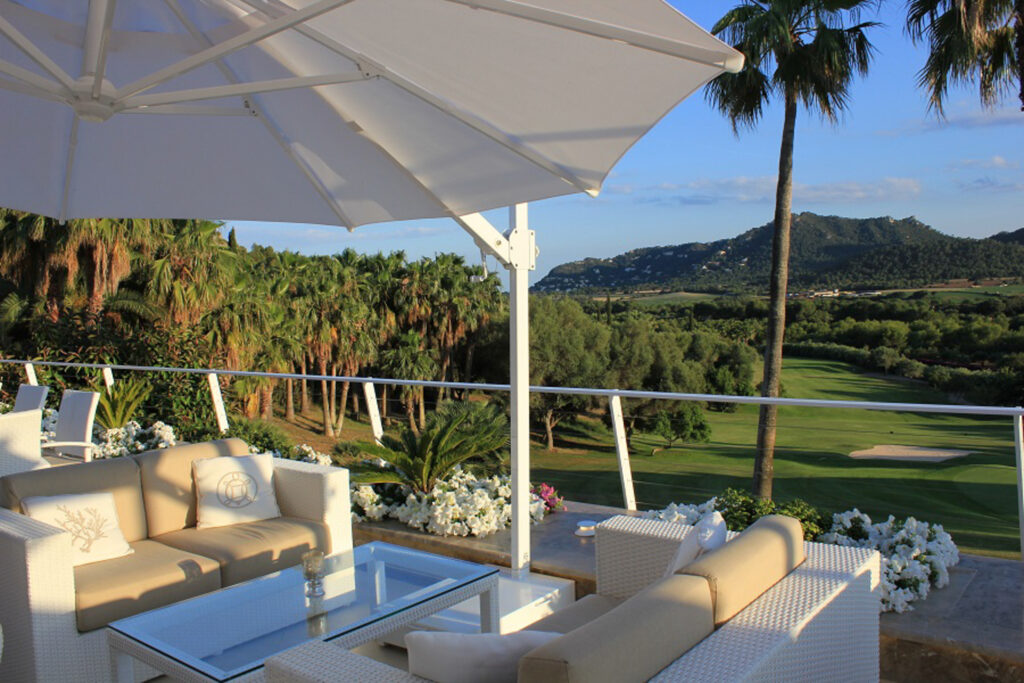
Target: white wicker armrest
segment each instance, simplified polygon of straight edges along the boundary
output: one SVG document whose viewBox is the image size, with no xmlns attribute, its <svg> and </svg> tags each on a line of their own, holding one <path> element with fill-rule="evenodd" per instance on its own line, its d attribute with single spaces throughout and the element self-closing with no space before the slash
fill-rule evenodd
<svg viewBox="0 0 1024 683">
<path fill-rule="evenodd" d="M 0 663 L 0 680 L 9 681 L 34 680 L 46 681 L 67 679 L 61 658 L 51 656 L 54 644 L 64 642 L 68 633 L 76 634 L 75 595 L 70 535 L 63 530 L 0 507 L 0 584 L 3 596 L 0 600 L 0 621 L 5 627 L 5 654 Z"/>
<path fill-rule="evenodd" d="M 627 598 L 664 577 L 669 565 L 675 558 L 681 542 L 689 534 L 695 532 L 693 527 L 672 522 L 624 516 L 615 516 L 599 524 L 596 531 L 597 593 L 611 597 Z"/>
<path fill-rule="evenodd" d="M 267 683 L 338 683 L 372 681 L 376 683 L 403 683 L 420 682 L 425 680 L 401 670 L 333 645 L 319 641 L 314 641 L 291 649 L 267 660 L 264 669 Z"/>
<path fill-rule="evenodd" d="M 275 472 L 274 476 L 277 501 L 283 515 L 322 522 L 328 526 L 330 535 L 330 546 L 332 554 L 350 551 L 353 545 L 352 539 L 349 473 L 347 469 L 289 460 L 275 457 L 274 462 Z"/>
</svg>

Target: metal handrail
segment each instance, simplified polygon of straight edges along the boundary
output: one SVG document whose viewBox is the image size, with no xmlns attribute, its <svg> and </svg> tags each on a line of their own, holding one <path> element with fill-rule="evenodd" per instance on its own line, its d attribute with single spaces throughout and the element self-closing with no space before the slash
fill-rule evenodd
<svg viewBox="0 0 1024 683">
<path fill-rule="evenodd" d="M 705 402 L 871 410 L 901 412 L 918 412 L 1015 417 L 1024 416 L 1024 407 L 939 404 L 789 398 L 647 391 L 638 390 L 540 386 L 532 384 L 529 388 L 532 393 L 630 398 L 637 399 L 697 401 Z M 454 382 L 334 375 L 262 372 L 208 368 L 203 369 L 94 363 L 0 359 L 0 364 L 69 367 L 75 368 L 182 373 L 186 374 L 293 379 L 312 381 L 338 381 L 362 384 L 380 384 L 489 391 L 510 391 L 510 384 Z"/>
<path fill-rule="evenodd" d="M 621 406 L 621 399 L 675 400 L 725 403 L 853 409 L 884 411 L 1007 417 L 1012 419 L 1016 460 L 1018 514 L 1022 553 L 1024 553 L 1024 408 L 1016 407 L 908 403 L 863 401 L 781 398 L 591 388 L 529 386 L 531 393 L 598 396 L 607 397 L 616 443 L 616 451 L 625 508 L 636 510 L 636 502 Z M 113 384 L 112 370 L 163 372 L 204 375 L 208 381 L 216 419 L 221 433 L 228 430 L 227 417 L 220 390 L 218 375 L 358 383 L 363 385 L 375 438 L 380 439 L 383 431 L 374 391 L 374 384 L 493 391 L 511 391 L 510 385 L 399 379 L 212 369 L 179 368 L 114 364 L 0 359 L 0 363 L 23 365 L 30 383 L 36 383 L 34 365 L 102 370 L 107 387 Z"/>
</svg>

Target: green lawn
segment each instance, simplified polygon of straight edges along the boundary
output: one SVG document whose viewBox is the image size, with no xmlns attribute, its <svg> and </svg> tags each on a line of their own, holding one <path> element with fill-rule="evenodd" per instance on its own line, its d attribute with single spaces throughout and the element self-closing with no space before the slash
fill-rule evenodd
<svg viewBox="0 0 1024 683">
<path fill-rule="evenodd" d="M 652 306 L 670 304 L 686 304 L 704 301 L 710 301 L 721 297 L 723 295 L 708 293 L 680 291 L 660 294 L 637 296 L 630 296 L 626 297 L 634 303 L 644 306 Z"/>
<path fill-rule="evenodd" d="M 803 498 L 827 512 L 857 507 L 879 520 L 890 514 L 942 523 L 964 551 L 1016 558 L 1019 548 L 1012 425 L 1009 419 L 811 408 L 784 408 L 780 410 L 775 469 L 775 498 Z M 648 455 L 659 442 L 645 435 L 635 435 L 631 460 L 637 500 L 641 508 L 663 507 L 670 502 L 701 502 L 730 486 L 749 490 L 756 430 L 757 406 L 740 406 L 735 413 L 707 412 L 712 426 L 712 443 L 681 446 Z M 531 481 L 553 483 L 568 499 L 622 506 L 622 495 L 611 433 L 597 418 L 584 419 L 575 425 L 558 426 L 555 452 L 546 451 L 540 432 L 533 433 Z M 947 403 L 944 395 L 919 382 L 864 373 L 852 366 L 832 361 L 789 358 L 784 363 L 783 388 L 787 397 L 930 403 Z M 881 444 L 932 446 L 976 451 L 973 455 L 941 463 L 853 460 L 847 453 Z M 294 438 L 329 453 L 334 441 L 319 435 L 319 411 L 312 411 L 294 424 L 273 420 Z M 372 437 L 366 422 L 347 419 L 341 441 L 370 441 Z"/>
<path fill-rule="evenodd" d="M 1019 550 L 1014 455 L 1010 420 L 952 416 L 811 408 L 784 408 L 780 410 L 775 469 L 775 498 L 803 498 L 824 510 L 837 511 L 857 507 L 879 520 L 890 514 L 942 523 L 963 550 L 1015 558 Z M 661 507 L 670 502 L 700 502 L 730 486 L 749 489 L 756 429 L 756 406 L 742 406 L 734 413 L 709 413 L 713 442 L 676 448 L 648 455 L 657 442 L 643 435 L 635 437 L 632 464 L 637 500 L 641 507 Z M 621 506 L 622 497 L 610 431 L 595 419 L 562 429 L 557 452 L 549 453 L 538 442 L 533 445 L 531 479 L 553 483 L 567 498 Z M 866 374 L 846 364 L 822 360 L 786 359 L 783 380 L 785 395 L 792 397 L 935 403 L 946 402 L 944 396 L 921 383 Z M 923 463 L 853 460 L 846 453 L 880 444 L 944 447 L 976 451 L 973 455 L 943 463 Z"/>
</svg>

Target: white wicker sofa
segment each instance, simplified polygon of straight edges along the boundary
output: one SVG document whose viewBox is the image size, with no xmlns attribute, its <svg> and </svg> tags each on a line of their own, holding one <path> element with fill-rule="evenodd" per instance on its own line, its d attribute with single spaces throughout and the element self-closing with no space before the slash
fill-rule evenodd
<svg viewBox="0 0 1024 683">
<path fill-rule="evenodd" d="M 731 541 L 673 574 L 667 571 L 693 528 L 672 523 L 620 516 L 602 523 L 597 530 L 597 592 L 529 628 L 565 634 L 527 653 L 518 661 L 518 681 L 528 681 L 668 681 L 878 681 L 879 554 L 875 551 L 804 542 L 789 529 L 784 529 L 784 563 L 797 563 L 778 579 L 777 544 L 762 542 L 774 518 L 741 534 L 729 534 Z M 269 683 L 325 683 L 329 681 L 424 681 L 404 671 L 324 642 L 311 642 L 268 660 L 264 672 Z M 762 541 L 746 542 L 758 534 Z"/>
<path fill-rule="evenodd" d="M 0 663 L 0 682 L 109 681 L 111 669 L 104 625 L 112 621 L 262 575 L 299 563 L 303 552 L 315 546 L 334 553 L 352 549 L 348 470 L 274 458 L 273 485 L 282 517 L 208 529 L 196 529 L 196 496 L 192 475 L 192 461 L 213 457 L 248 455 L 249 447 L 238 438 L 186 445 L 125 457 L 9 475 L 0 479 L 0 616 L 6 640 L 5 655 Z M 101 492 L 112 491 L 120 528 L 133 551 L 130 555 L 73 567 L 71 536 L 66 531 L 21 514 L 20 500 L 30 497 Z M 140 665 L 136 674 L 140 681 L 156 674 Z"/>
</svg>

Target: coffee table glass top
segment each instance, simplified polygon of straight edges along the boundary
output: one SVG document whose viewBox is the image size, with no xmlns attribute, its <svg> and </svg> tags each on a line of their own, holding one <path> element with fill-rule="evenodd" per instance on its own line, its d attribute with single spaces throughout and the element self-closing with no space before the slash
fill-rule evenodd
<svg viewBox="0 0 1024 683">
<path fill-rule="evenodd" d="M 260 667 L 267 658 L 312 639 L 331 640 L 498 573 L 494 568 L 379 542 L 373 542 L 354 548 L 353 552 L 325 558 L 324 597 L 306 598 L 301 565 L 109 624 L 112 629 L 215 680 L 227 681 Z"/>
</svg>

